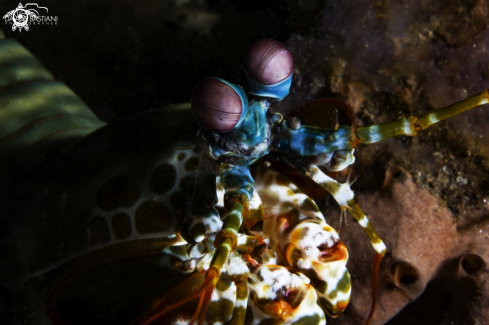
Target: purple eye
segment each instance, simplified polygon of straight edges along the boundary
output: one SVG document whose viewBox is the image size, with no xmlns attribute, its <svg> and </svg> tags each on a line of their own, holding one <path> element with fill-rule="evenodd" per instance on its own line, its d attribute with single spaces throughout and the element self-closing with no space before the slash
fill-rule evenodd
<svg viewBox="0 0 489 325">
<path fill-rule="evenodd" d="M 249 91 L 256 95 L 277 98 L 282 98 L 287 95 L 289 90 L 291 77 L 294 71 L 294 62 L 291 54 L 284 44 L 272 39 L 262 39 L 252 44 L 246 52 L 244 60 L 244 68 L 248 79 L 247 86 Z"/>
<path fill-rule="evenodd" d="M 199 82 L 192 93 L 191 104 L 193 114 L 197 121 L 205 128 L 211 131 L 219 133 L 227 132 L 234 128 L 236 125 L 245 114 L 247 109 L 247 99 L 243 92 L 240 88 L 221 79 L 213 77 L 209 77 Z"/>
<path fill-rule="evenodd" d="M 284 44 L 272 39 L 262 39 L 252 44 L 247 51 L 244 60 L 244 67 L 246 72 L 251 79 L 256 82 L 265 85 L 272 85 L 284 80 L 292 74 L 294 70 L 294 62 L 291 54 Z"/>
</svg>

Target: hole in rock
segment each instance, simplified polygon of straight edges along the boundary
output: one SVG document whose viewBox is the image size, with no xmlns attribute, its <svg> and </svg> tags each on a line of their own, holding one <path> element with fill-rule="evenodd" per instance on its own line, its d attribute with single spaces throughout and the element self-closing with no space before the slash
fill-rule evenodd
<svg viewBox="0 0 489 325">
<path fill-rule="evenodd" d="M 470 253 L 463 256 L 462 255 L 461 261 L 461 265 L 465 272 L 466 272 L 471 275 L 473 275 L 480 271 L 484 266 L 485 263 L 481 257 L 475 254 Z"/>
</svg>

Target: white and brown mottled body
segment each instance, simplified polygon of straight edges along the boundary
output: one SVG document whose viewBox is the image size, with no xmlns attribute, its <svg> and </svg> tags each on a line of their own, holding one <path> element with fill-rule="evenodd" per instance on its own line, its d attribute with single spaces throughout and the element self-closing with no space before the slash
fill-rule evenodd
<svg viewBox="0 0 489 325">
<path fill-rule="evenodd" d="M 264 139 L 256 156 L 232 149 L 243 146 L 223 146 L 219 137 L 207 137 L 208 146 L 197 136 L 198 126 L 193 120 L 189 104 L 176 105 L 139 114 L 106 126 L 63 84 L 55 81 L 33 56 L 14 41 L 0 39 L 0 242 L 0 297 L 9 307 L 0 320 L 30 324 L 151 324 L 156 323 L 243 324 L 248 323 L 325 324 L 325 312 L 334 317 L 345 309 L 350 296 L 350 278 L 346 265 L 348 254 L 338 235 L 325 221 L 315 203 L 290 180 L 266 168 L 250 173 L 249 164 L 271 151 L 330 193 L 344 211 L 350 211 L 366 232 L 377 253 L 377 264 L 387 249 L 360 208 L 348 182 L 342 185 L 326 175 L 316 164 L 330 170 L 339 170 L 354 162 L 354 147 L 361 142 L 367 144 L 398 135 L 415 136 L 434 123 L 488 101 L 488 91 L 419 118 L 412 117 L 378 125 L 362 127 L 336 125 L 331 129 L 286 122 L 279 114 L 267 114 L 268 100 L 252 102 L 254 112 L 260 114 L 258 131 L 271 130 L 273 137 Z M 215 192 L 220 186 L 224 191 L 224 213 L 220 216 L 214 206 L 219 205 Z M 233 136 L 254 136 L 247 127 Z M 254 118 L 243 119 L 252 126 Z M 241 263 L 236 251 L 243 253 Z"/>
<path fill-rule="evenodd" d="M 1 199 L 0 204 L 3 212 L 1 223 L 0 278 L 11 299 L 7 302 L 11 307 L 6 320 L 20 319 L 27 324 L 76 324 L 98 319 L 106 323 L 134 322 L 143 315 L 148 319 L 155 301 L 174 297 L 169 289 L 180 283 L 179 289 L 201 283 L 201 274 L 208 266 L 214 252 L 213 239 L 223 223 L 212 206 L 216 203 L 216 163 L 206 153 L 206 147 L 197 135 L 198 128 L 192 117 L 189 104 L 176 105 L 144 113 L 106 126 L 63 84 L 55 81 L 34 57 L 13 41 L 0 40 L 0 59 L 6 64 L 1 67 L 0 103 L 8 128 L 1 129 L 0 150 L 2 156 Z M 221 275 L 206 316 L 206 322 L 216 324 L 229 320 L 235 310 L 247 306 L 250 271 L 232 259 Z M 290 316 L 272 314 L 268 316 L 292 321 L 298 314 L 289 312 Z M 21 65 L 25 56 L 33 62 L 30 66 Z M 229 310 L 216 318 L 216 310 Z M 314 293 L 309 293 L 306 300 L 311 304 Z M 19 108 L 30 114 L 18 115 Z M 244 321 L 243 314 L 232 319 Z M 324 315 L 317 319 L 324 323 Z"/>
</svg>

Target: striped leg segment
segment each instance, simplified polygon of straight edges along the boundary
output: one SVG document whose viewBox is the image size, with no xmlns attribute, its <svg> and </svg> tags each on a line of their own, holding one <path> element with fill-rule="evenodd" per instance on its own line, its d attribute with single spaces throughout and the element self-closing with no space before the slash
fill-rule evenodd
<svg viewBox="0 0 489 325">
<path fill-rule="evenodd" d="M 226 266 L 227 273 L 230 280 L 234 282 L 236 286 L 236 298 L 232 315 L 231 319 L 229 322 L 230 325 L 243 325 L 246 313 L 249 294 L 248 279 L 250 275 L 250 272 L 247 266 L 238 254 L 234 253 L 235 255 L 230 257 Z"/>
<path fill-rule="evenodd" d="M 184 282 L 180 284 L 160 302 L 156 304 L 152 311 L 147 315 L 147 319 L 140 324 L 144 325 L 162 321 L 168 318 L 174 323 L 178 319 L 185 319 L 190 325 L 196 322 L 200 325 L 205 323 L 219 323 L 231 318 L 236 325 L 244 318 L 245 310 L 235 308 L 247 306 L 242 300 L 247 298 L 247 279 L 249 272 L 244 263 L 239 264 L 233 256 L 233 265 L 228 263 L 230 255 L 238 247 L 238 232 L 244 217 L 248 210 L 249 203 L 254 191 L 254 183 L 250 173 L 248 163 L 240 156 L 229 154 L 220 157 L 220 186 L 224 191 L 224 205 L 226 213 L 223 219 L 222 227 L 215 237 L 212 258 L 209 264 L 201 266 L 208 271 L 201 271 L 192 275 Z M 234 299 L 230 304 L 229 313 L 221 311 L 228 305 L 221 306 L 220 300 L 214 301 L 217 294 L 224 291 L 222 283 L 231 281 L 230 277 L 237 283 L 232 285 L 234 293 L 230 295 L 236 299 L 236 293 L 239 297 L 237 307 Z M 203 244 L 198 243 L 179 248 L 175 248 L 165 253 L 175 257 L 175 253 L 182 262 L 188 261 L 187 256 L 191 257 L 192 253 L 196 255 L 202 250 L 198 248 Z M 177 260 L 171 265 L 179 267 L 182 263 Z M 170 317 L 173 312 L 179 317 Z M 196 236 L 191 234 L 190 238 L 195 240 Z M 192 270 L 193 265 L 189 265 L 189 270 Z M 189 252 L 189 248 L 197 248 Z"/>
<path fill-rule="evenodd" d="M 243 220 L 243 216 L 247 214 L 250 201 L 253 195 L 254 189 L 254 182 L 251 176 L 248 163 L 242 157 L 232 154 L 226 154 L 219 158 L 220 164 L 219 168 L 221 176 L 221 185 L 224 190 L 224 205 L 226 212 L 222 228 L 216 237 L 215 242 L 216 250 L 218 246 L 227 239 L 231 241 L 232 250 L 236 250 L 238 232 Z M 227 259 L 227 254 L 225 259 Z"/>
<path fill-rule="evenodd" d="M 240 227 L 243 220 L 243 216 L 247 213 L 249 202 L 253 194 L 254 188 L 254 183 L 249 170 L 249 165 L 242 157 L 232 154 L 227 154 L 219 158 L 220 164 L 219 168 L 221 176 L 221 184 L 225 191 L 224 202 L 226 213 L 221 231 L 217 235 L 214 242 L 216 250 L 205 276 L 205 281 L 195 295 L 200 295 L 201 302 L 189 324 L 191 324 L 196 320 L 198 314 L 199 325 L 203 325 L 206 312 L 210 302 L 216 284 L 220 277 L 222 269 L 228 259 L 230 253 L 236 250 L 238 233 Z"/>
<path fill-rule="evenodd" d="M 350 183 L 341 184 L 336 181 L 325 174 L 316 166 L 312 165 L 309 172 L 310 177 L 317 183 L 327 190 L 335 199 L 343 210 L 348 210 L 355 218 L 363 228 L 370 240 L 376 253 L 373 264 L 372 281 L 372 306 L 367 321 L 368 324 L 373 315 L 375 309 L 377 293 L 377 281 L 380 262 L 386 251 L 386 247 L 371 225 L 368 219 L 361 209 L 353 192 L 350 188 Z"/>
<path fill-rule="evenodd" d="M 350 183 L 341 184 L 325 174 L 316 166 L 312 165 L 309 171 L 309 176 L 317 183 L 328 191 L 334 198 L 340 206 L 341 210 L 347 210 L 352 214 L 362 227 L 369 238 L 375 251 L 379 254 L 384 255 L 386 251 L 386 247 L 380 238 L 376 233 L 373 227 L 366 216 L 361 209 L 353 192 L 350 188 Z"/>
<path fill-rule="evenodd" d="M 249 165 L 243 158 L 237 155 L 229 154 L 220 157 L 220 164 L 219 168 L 221 176 L 221 184 L 225 191 L 224 200 L 224 206 L 227 212 L 224 218 L 224 222 L 221 231 L 217 234 L 214 244 L 216 249 L 215 253 L 205 277 L 205 280 L 201 287 L 196 294 L 202 295 L 202 304 L 196 311 L 194 318 L 200 313 L 199 320 L 199 325 L 203 324 L 205 314 L 216 284 L 219 279 L 222 269 L 232 251 L 236 250 L 238 232 L 243 220 L 243 216 L 247 213 L 249 202 L 252 196 L 254 189 L 254 183 L 249 171 Z"/>
<path fill-rule="evenodd" d="M 321 128 L 305 125 L 302 126 L 298 129 L 289 129 L 286 122 L 278 124 L 273 130 L 274 144 L 271 150 L 283 153 L 290 157 L 306 157 L 313 156 L 331 159 L 331 152 L 340 151 L 340 156 L 344 153 L 352 150 L 360 143 L 369 144 L 393 137 L 400 136 L 416 136 L 430 126 L 440 121 L 475 107 L 489 103 L 489 90 L 486 90 L 479 94 L 449 106 L 442 108 L 418 118 L 413 116 L 390 122 L 357 128 L 344 125 L 337 125 L 333 128 Z M 338 168 L 341 168 L 341 161 L 339 161 Z M 348 157 L 338 157 L 340 160 Z M 347 160 L 342 166 L 347 166 Z"/>
<path fill-rule="evenodd" d="M 375 125 L 365 127 L 361 127 L 356 130 L 357 136 L 361 143 L 368 144 L 377 142 L 381 140 L 397 136 L 416 136 L 430 126 L 440 121 L 475 107 L 489 103 L 489 90 L 486 90 L 479 94 L 446 107 L 442 108 L 418 118 L 413 116 L 396 121 Z"/>
</svg>

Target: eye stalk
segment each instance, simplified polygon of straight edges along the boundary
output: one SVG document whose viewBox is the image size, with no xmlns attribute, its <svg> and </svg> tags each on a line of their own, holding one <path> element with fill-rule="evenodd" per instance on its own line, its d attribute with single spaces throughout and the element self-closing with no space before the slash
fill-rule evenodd
<svg viewBox="0 0 489 325">
<path fill-rule="evenodd" d="M 241 88 L 222 79 L 214 77 L 210 77 L 204 79 L 197 84 L 192 93 L 191 104 L 193 114 L 197 121 L 205 128 L 213 132 L 220 133 L 224 133 L 231 130 L 245 117 L 248 107 L 248 100 L 245 93 Z"/>
<path fill-rule="evenodd" d="M 249 92 L 255 95 L 265 97 L 269 97 L 281 100 L 289 93 L 292 77 L 294 70 L 294 64 L 292 56 L 290 52 L 284 44 L 272 39 L 261 39 L 250 46 L 247 51 L 244 58 L 244 68 L 246 75 L 246 87 Z"/>
</svg>

